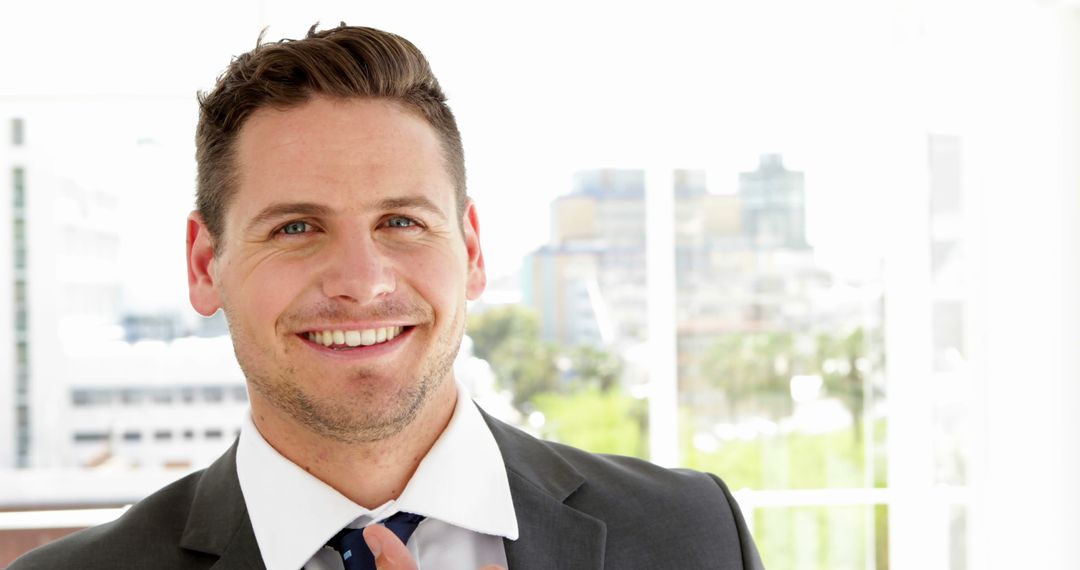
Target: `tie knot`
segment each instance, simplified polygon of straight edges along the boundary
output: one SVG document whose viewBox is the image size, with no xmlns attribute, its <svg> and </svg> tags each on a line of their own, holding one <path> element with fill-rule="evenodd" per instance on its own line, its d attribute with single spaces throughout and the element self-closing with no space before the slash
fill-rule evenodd
<svg viewBox="0 0 1080 570">
<path fill-rule="evenodd" d="M 363 537 L 363 529 L 352 529 L 346 528 L 339 532 L 326 544 L 337 551 L 342 558 L 345 570 L 375 570 L 374 558 L 369 549 Z M 383 520 L 382 524 L 394 533 L 403 543 L 407 543 L 412 534 L 424 517 L 413 513 L 399 512 Z"/>
</svg>

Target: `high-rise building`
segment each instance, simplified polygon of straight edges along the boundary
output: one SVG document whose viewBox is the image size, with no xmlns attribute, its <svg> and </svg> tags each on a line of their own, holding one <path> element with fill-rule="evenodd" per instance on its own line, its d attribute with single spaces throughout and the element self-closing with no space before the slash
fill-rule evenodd
<svg viewBox="0 0 1080 570">
<path fill-rule="evenodd" d="M 799 249 L 808 247 L 805 234 L 804 173 L 786 169 L 780 154 L 765 154 L 760 157 L 759 167 L 756 171 L 739 173 L 739 192 L 743 232 L 751 245 L 760 248 L 776 248 Z"/>
<path fill-rule="evenodd" d="M 63 417 L 64 409 L 53 404 L 66 396 L 61 378 L 64 347 L 112 334 L 121 299 L 121 290 L 117 275 L 119 246 L 116 190 L 105 184 L 88 184 L 57 164 L 62 163 L 33 136 L 34 123 L 28 116 L 7 117 L 9 136 L 0 154 L 0 166 L 7 174 L 0 214 L 11 229 L 0 236 L 0 274 L 5 276 L 0 287 L 0 325 L 5 331 L 0 363 L 0 467 L 52 466 L 58 464 L 59 450 L 52 427 Z"/>
<path fill-rule="evenodd" d="M 0 329 L 0 339 L 7 339 L 0 344 L 0 468 L 26 464 L 29 454 L 30 417 L 29 402 L 29 355 L 27 333 L 29 315 L 26 267 L 26 167 L 24 123 L 22 117 L 9 117 L 7 123 L 9 136 L 4 137 L 3 152 L 0 156 L 0 167 L 3 171 L 4 191 L 0 201 L 0 219 L 6 220 L 11 230 L 0 234 L 0 275 L 6 276 L 0 282 Z"/>
<path fill-rule="evenodd" d="M 799 316 L 800 303 L 792 301 L 804 280 L 816 282 L 823 277 L 806 242 L 803 173 L 785 169 L 779 155 L 763 155 L 758 171 L 741 174 L 738 195 L 710 194 L 704 170 L 677 170 L 673 173 L 675 252 L 678 294 L 677 313 L 681 328 L 711 334 L 719 330 L 736 330 L 765 326 Z M 525 299 L 540 311 L 544 338 L 570 344 L 639 342 L 645 338 L 645 173 L 641 170 L 593 170 L 576 173 L 572 193 L 556 198 L 551 207 L 551 242 L 528 256 L 525 266 Z"/>
<path fill-rule="evenodd" d="M 572 192 L 556 199 L 551 206 L 551 242 L 528 256 L 525 266 L 525 299 L 540 311 L 543 338 L 569 344 L 625 344 L 643 341 L 646 335 L 645 244 L 646 237 L 645 174 L 642 170 L 603 169 L 578 172 L 574 177 Z M 709 250 L 728 246 L 738 239 L 738 214 L 733 197 L 709 194 L 706 190 L 704 171 L 678 170 L 673 174 L 676 202 L 677 270 L 699 275 L 697 270 L 708 264 Z"/>
<path fill-rule="evenodd" d="M 674 218 L 671 227 L 656 229 L 674 232 L 675 260 L 675 311 L 679 388 L 683 404 L 694 407 L 696 416 L 710 422 L 730 412 L 723 388 L 702 373 L 701 362 L 724 338 L 760 334 L 799 334 L 807 338 L 865 325 L 875 326 L 866 295 L 853 294 L 817 264 L 813 249 L 807 244 L 803 173 L 785 168 L 779 155 L 762 155 L 757 171 L 740 173 L 738 194 L 714 194 L 709 191 L 704 170 L 673 171 Z M 569 345 L 602 344 L 633 361 L 647 335 L 646 231 L 645 192 L 645 173 L 640 170 L 594 170 L 576 174 L 573 191 L 552 203 L 551 241 L 526 257 L 523 298 L 540 313 L 543 339 Z"/>
<path fill-rule="evenodd" d="M 618 338 L 639 337 L 645 325 L 644 302 L 644 247 L 645 243 L 644 174 L 641 170 L 596 170 L 576 173 L 572 193 L 556 198 L 551 207 L 551 242 L 529 255 L 525 263 L 523 292 L 527 302 L 540 309 L 541 333 L 544 338 L 570 344 L 610 343 Z"/>
</svg>

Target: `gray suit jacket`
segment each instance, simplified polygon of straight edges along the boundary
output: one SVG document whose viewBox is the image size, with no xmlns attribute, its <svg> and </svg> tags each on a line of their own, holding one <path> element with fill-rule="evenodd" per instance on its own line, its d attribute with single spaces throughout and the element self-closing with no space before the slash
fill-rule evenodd
<svg viewBox="0 0 1080 570">
<path fill-rule="evenodd" d="M 504 541 L 510 570 L 583 569 L 761 569 L 761 562 L 740 512 L 724 483 L 714 476 L 686 470 L 667 470 L 636 459 L 591 454 L 566 446 L 538 440 L 484 414 L 505 459 L 520 534 L 518 541 Z M 75 568 L 84 569 L 265 569 L 236 476 L 236 445 L 206 469 L 186 476 L 137 503 L 116 521 L 78 532 L 24 555 L 10 566 L 11 570 Z"/>
</svg>

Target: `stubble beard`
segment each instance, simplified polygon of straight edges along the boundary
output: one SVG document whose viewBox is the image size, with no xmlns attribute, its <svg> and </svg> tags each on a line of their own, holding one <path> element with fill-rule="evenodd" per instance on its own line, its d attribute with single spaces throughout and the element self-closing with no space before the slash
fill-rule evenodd
<svg viewBox="0 0 1080 570">
<path fill-rule="evenodd" d="M 271 347 L 256 345 L 243 325 L 228 320 L 236 357 L 252 389 L 295 422 L 320 437 L 346 444 L 368 443 L 387 439 L 400 433 L 415 421 L 432 396 L 452 375 L 452 369 L 464 332 L 463 310 L 458 310 L 450 327 L 438 336 L 415 381 L 402 383 L 396 394 L 386 399 L 386 406 L 372 405 L 387 396 L 380 394 L 376 384 L 382 380 L 360 369 L 347 381 L 360 389 L 352 390 L 348 397 L 318 396 L 303 388 L 309 380 L 293 365 L 280 365 L 274 370 L 259 364 L 276 361 Z"/>
</svg>

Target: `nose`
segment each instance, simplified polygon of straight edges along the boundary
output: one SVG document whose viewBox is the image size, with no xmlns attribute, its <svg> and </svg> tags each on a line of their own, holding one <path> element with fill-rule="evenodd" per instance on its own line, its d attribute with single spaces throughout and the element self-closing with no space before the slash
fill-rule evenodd
<svg viewBox="0 0 1080 570">
<path fill-rule="evenodd" d="M 321 283 L 323 293 L 329 298 L 355 302 L 362 305 L 375 300 L 382 295 L 392 293 L 396 287 L 396 275 L 392 266 L 392 261 L 371 236 L 360 232 L 349 232 L 338 237 L 327 250 L 322 272 Z"/>
</svg>

